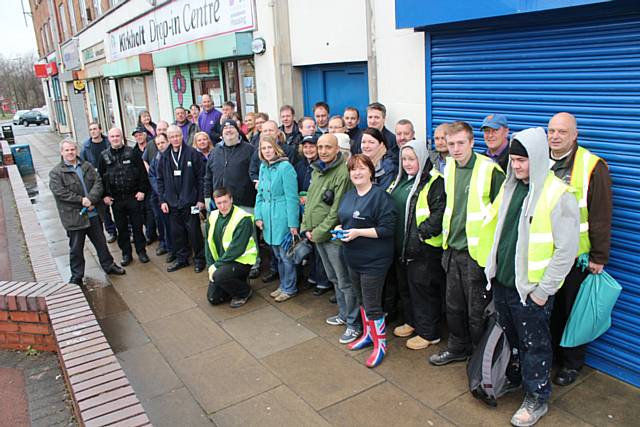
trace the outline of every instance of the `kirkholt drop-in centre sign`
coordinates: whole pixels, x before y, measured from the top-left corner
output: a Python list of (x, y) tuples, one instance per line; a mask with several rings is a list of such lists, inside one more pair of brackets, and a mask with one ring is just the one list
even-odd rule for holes
[(151, 52), (207, 38), (239, 31), (248, 31), (256, 29), (254, 5), (254, 0), (178, 0), (166, 3), (131, 21), (109, 32), (108, 36), (109, 56), (110, 62), (138, 54)]

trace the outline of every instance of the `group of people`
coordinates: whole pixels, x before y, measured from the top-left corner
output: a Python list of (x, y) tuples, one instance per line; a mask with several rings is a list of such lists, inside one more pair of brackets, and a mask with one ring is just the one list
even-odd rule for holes
[[(105, 272), (124, 275), (124, 269), (112, 260), (102, 230), (103, 221), (110, 241), (118, 241), (124, 267), (132, 262), (130, 231), (140, 263), (149, 262), (145, 246), (158, 238), (157, 255), (168, 254), (168, 272), (188, 266), (192, 258), (196, 273), (207, 269), (209, 281), (208, 300), (212, 305), (228, 302), (234, 309), (246, 303), (254, 293), (247, 278), (256, 278), (261, 272), (260, 241), (268, 245), (270, 265), (262, 280), (268, 282), (279, 278), (279, 286), (269, 295), (278, 303), (295, 297), (304, 272), (318, 297), (333, 289), (338, 313), (326, 319), (327, 324), (345, 327), (339, 341), (353, 350), (374, 348), (365, 365), (375, 368), (387, 352), (386, 325), (395, 321), (394, 335), (405, 338), (407, 348), (417, 351), (439, 343), (442, 337), (441, 320), (446, 317), (449, 333), (446, 346), (427, 359), (434, 367), (467, 360), (485, 334), (485, 310), (492, 300), (513, 352), (507, 375), (510, 389), (524, 388), (524, 402), (510, 421), (517, 426), (533, 425), (547, 412), (551, 389), (551, 367), (555, 356), (560, 366), (552, 381), (561, 386), (573, 383), (584, 363), (585, 347), (563, 348), (557, 346), (585, 275), (601, 273), (609, 255), (612, 204), (609, 171), (604, 161), (579, 145), (576, 117), (562, 112), (549, 119), (548, 128), (529, 128), (509, 136), (508, 118), (500, 114), (487, 115), (481, 127), (487, 149), (483, 154), (474, 151), (474, 129), (466, 122), (441, 123), (434, 131), (433, 145), (416, 140), (412, 122), (399, 119), (392, 133), (386, 126), (386, 108), (376, 101), (366, 108), (366, 126), (360, 127), (359, 111), (352, 107), (333, 117), (326, 102), (315, 103), (312, 116), (295, 120), (295, 110), (287, 104), (280, 109), (280, 126), (265, 113), (252, 114), (242, 124), (231, 102), (218, 111), (206, 94), (200, 110), (189, 120), (185, 108), (176, 108), (174, 124), (152, 122), (149, 113), (144, 111), (134, 132), (135, 147), (128, 147), (119, 128), (111, 128), (106, 137), (96, 122), (89, 125), (90, 137), (80, 148), (69, 138), (60, 143), (62, 162), (50, 172), (50, 186), (70, 238), (71, 282), (82, 284), (84, 236), (90, 236)], [(294, 248), (304, 244), (310, 248), (303, 263), (293, 255)], [(578, 255), (589, 254), (587, 272), (575, 266)]]

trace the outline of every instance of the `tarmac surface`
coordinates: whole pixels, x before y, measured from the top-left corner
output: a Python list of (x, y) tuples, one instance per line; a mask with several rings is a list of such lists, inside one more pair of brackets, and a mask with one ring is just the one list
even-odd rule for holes
[[(465, 365), (460, 363), (439, 367), (430, 367), (426, 358), (444, 346), (445, 342), (421, 351), (407, 350), (404, 340), (389, 336), (387, 357), (379, 367), (370, 370), (363, 364), (370, 351), (350, 352), (337, 341), (343, 330), (326, 324), (323, 319), (336, 313), (336, 306), (327, 302), (327, 295), (315, 298), (308, 289), (286, 303), (276, 304), (268, 295), (278, 284), (252, 280), (255, 296), (242, 308), (232, 310), (227, 306), (210, 306), (206, 299), (207, 279), (205, 273), (196, 274), (191, 267), (167, 274), (165, 259), (154, 255), (157, 243), (147, 249), (152, 263), (142, 265), (135, 257), (125, 276), (108, 277), (100, 270), (92, 246), (87, 242), (86, 292), (106, 335), (154, 426), (426, 426), (485, 426), (506, 425), (523, 399), (520, 391), (503, 397), (495, 410), (472, 398), (468, 391)], [(640, 390), (586, 367), (575, 384), (565, 388), (554, 387), (550, 410), (539, 426), (570, 426), (637, 425), (640, 418)], [(30, 144), (37, 172), (33, 191), (36, 211), (62, 278), (69, 278), (67, 237), (60, 223), (53, 198), (48, 189), (48, 172), (59, 160), (58, 135), (39, 129), (33, 133), (18, 136), (16, 142)], [(114, 243), (110, 247), (116, 261), (122, 258), (119, 249)]]

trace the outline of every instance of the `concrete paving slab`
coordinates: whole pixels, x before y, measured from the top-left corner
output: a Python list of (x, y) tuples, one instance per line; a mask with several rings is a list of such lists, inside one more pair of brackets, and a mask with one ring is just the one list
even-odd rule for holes
[(127, 303), (130, 309), (141, 323), (145, 323), (183, 311), (196, 306), (196, 304), (174, 285), (170, 283), (162, 283), (154, 285), (154, 287), (139, 287), (137, 282), (129, 282), (121, 286), (116, 286), (116, 288), (121, 294), (123, 298)]
[(187, 310), (147, 323), (144, 326), (152, 340), (159, 350), (169, 361), (182, 359), (199, 353), (228, 342), (232, 339), (223, 329), (211, 321), (198, 307)]
[(117, 355), (130, 383), (140, 400), (147, 400), (164, 394), (170, 391), (183, 387), (183, 384), (153, 344), (150, 343), (145, 345), (122, 352)]
[(281, 384), (280, 380), (259, 363), (245, 350), (238, 343), (231, 342), (187, 358), (173, 362), (176, 372), (207, 413), (212, 413), (271, 389)]
[(316, 338), (263, 358), (263, 362), (287, 385), (315, 409), (319, 410), (350, 397), (384, 381), (382, 377), (334, 347), (321, 338)]
[(256, 357), (261, 358), (318, 336), (274, 307), (268, 306), (234, 318), (227, 320), (222, 323), (223, 328), (238, 342)]
[(28, 400), (26, 393), (26, 386), (23, 372), (21, 370), (0, 367), (0, 383), (4, 385), (0, 389), (0, 414), (2, 414), (2, 422), (9, 426), (29, 425)]
[(85, 282), (86, 286), (83, 290), (85, 296), (98, 320), (104, 318), (129, 310), (126, 303), (122, 298), (108, 282), (97, 282), (85, 276)]
[(200, 427), (213, 426), (213, 424), (186, 388), (183, 387), (178, 389), (170, 391), (162, 395), (146, 401), (142, 402), (146, 412), (149, 417), (152, 424), (156, 427), (173, 427), (177, 426)]
[(104, 334), (113, 350), (115, 354), (148, 344), (150, 340), (135, 317), (128, 311), (118, 313), (98, 320)]
[(194, 295), (191, 295), (194, 297), (193, 301), (201, 308), (206, 315), (215, 321), (219, 322), (243, 315), (250, 312), (266, 307), (268, 304), (263, 298), (254, 292), (254, 295), (249, 299), (247, 303), (239, 308), (234, 309), (230, 307), (228, 303), (213, 306), (207, 301), (206, 292), (198, 292)]
[[(596, 372), (572, 390), (570, 394), (565, 395), (557, 400), (554, 404), (572, 414), (590, 423), (600, 426), (624, 426), (637, 425), (640, 421), (640, 401), (638, 397), (638, 389), (599, 372)], [(559, 388), (555, 386), (554, 391)]]
[(331, 425), (317, 413), (306, 403), (286, 386), (283, 385), (218, 412), (211, 416), (216, 425), (230, 427), (234, 426), (243, 427), (277, 427), (288, 426), (311, 427), (327, 427)]
[(417, 426), (448, 426), (453, 425), (440, 416), (433, 410), (424, 406), (413, 398), (392, 384), (385, 382), (355, 396), (323, 410), (319, 413), (334, 426), (355, 427), (359, 426), (366, 427), (373, 427), (377, 426), (384, 427), (391, 426), (399, 423), (404, 427)]
[[(523, 399), (523, 394), (519, 391), (503, 397), (499, 400), (498, 408), (492, 408), (476, 399), (469, 393), (465, 393), (458, 398), (450, 402), (439, 410), (440, 414), (445, 417), (456, 425), (474, 427), (493, 427), (499, 425), (509, 425), (511, 417), (520, 406)], [(559, 427), (584, 427), (593, 425), (585, 422), (555, 405), (551, 404), (548, 413), (535, 425), (542, 427), (548, 426)]]
[(272, 285), (258, 290), (258, 293), (266, 300), (293, 319), (299, 319), (325, 309), (325, 306), (330, 305), (325, 296), (313, 296), (311, 290), (307, 289), (300, 291), (297, 296), (283, 303), (278, 303), (268, 295), (277, 288), (278, 284)]
[[(404, 340), (396, 339), (388, 346), (388, 352), (383, 361), (375, 370), (378, 373), (407, 393), (413, 396), (428, 407), (435, 409), (468, 391), (468, 382), (464, 363), (453, 364), (437, 367), (430, 365), (427, 360), (430, 355), (438, 351), (438, 346), (419, 351), (407, 349), (404, 345)], [(370, 350), (361, 354), (357, 358), (360, 363), (364, 363), (369, 356)]]

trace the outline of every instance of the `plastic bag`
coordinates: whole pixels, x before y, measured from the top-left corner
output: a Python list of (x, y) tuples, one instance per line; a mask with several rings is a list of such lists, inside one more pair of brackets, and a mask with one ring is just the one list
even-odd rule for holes
[[(619, 283), (611, 276), (604, 271), (600, 274), (589, 274), (581, 285), (570, 315), (561, 339), (560, 346), (565, 347), (574, 347), (591, 342), (606, 332), (611, 325), (611, 313), (622, 289)], [(584, 269), (588, 264), (588, 254), (584, 254), (579, 257), (577, 265)]]

